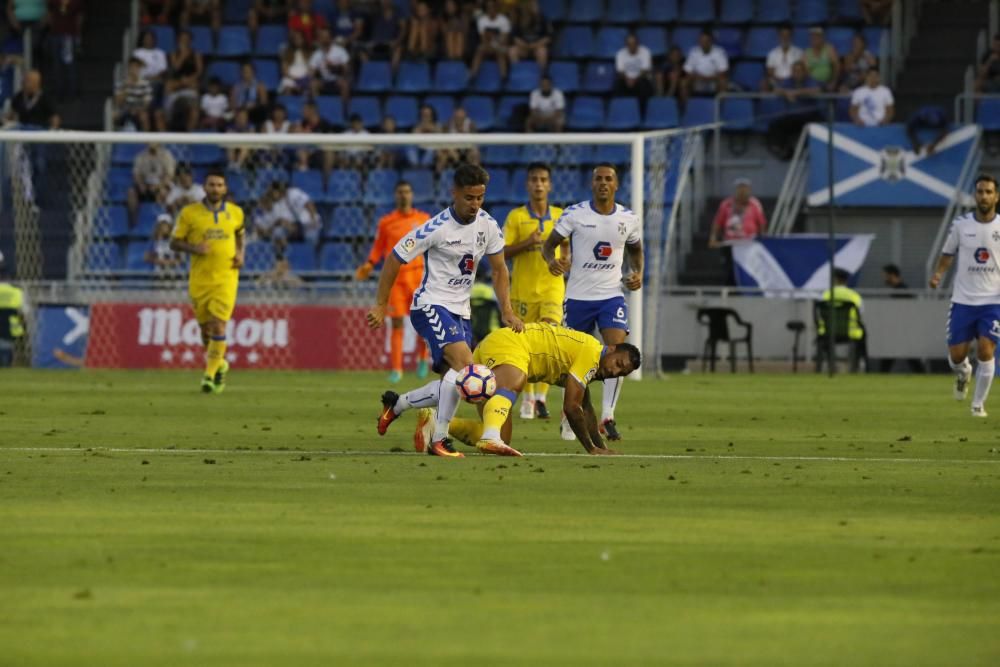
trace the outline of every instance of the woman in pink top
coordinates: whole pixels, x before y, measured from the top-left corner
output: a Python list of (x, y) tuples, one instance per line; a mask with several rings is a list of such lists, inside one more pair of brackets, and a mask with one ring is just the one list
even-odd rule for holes
[(709, 243), (709, 247), (714, 248), (720, 246), (720, 235), (722, 241), (746, 240), (751, 239), (765, 232), (767, 223), (763, 208), (759, 200), (751, 195), (750, 183), (749, 179), (742, 178), (736, 180), (734, 184), (736, 188), (734, 195), (723, 200), (720, 205), (713, 222)]

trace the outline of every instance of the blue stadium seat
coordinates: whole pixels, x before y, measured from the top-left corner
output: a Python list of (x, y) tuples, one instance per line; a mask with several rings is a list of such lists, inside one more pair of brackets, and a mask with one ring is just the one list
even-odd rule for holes
[(357, 263), (353, 247), (349, 242), (333, 242), (331, 243), (325, 243), (320, 250), (320, 270), (324, 272), (344, 274), (354, 272)]
[(722, 47), (726, 52), (729, 59), (734, 59), (739, 57), (742, 53), (743, 33), (742, 28), (729, 26), (719, 28), (714, 31), (714, 37), (715, 43)]
[(217, 77), (226, 89), (232, 86), (240, 77), (240, 64), (234, 61), (214, 60), (208, 64), (207, 71), (207, 78)]
[(446, 168), (440, 173), (437, 184), (435, 195), (435, 201), (441, 204), (450, 205), (452, 198), (451, 190), (455, 171), (453, 168)]
[(748, 130), (752, 128), (754, 124), (754, 112), (753, 101), (749, 99), (736, 98), (738, 99), (723, 99), (721, 107), (721, 120), (726, 124), (724, 129), (731, 130)]
[(468, 82), (468, 72), (464, 62), (455, 60), (442, 60), (437, 63), (434, 74), (434, 91), (441, 93), (457, 93), (465, 90)]
[(226, 174), (227, 185), (230, 197), (242, 205), (254, 199), (253, 189), (248, 181), (245, 172), (239, 171), (227, 171)]
[(279, 56), (283, 45), (288, 42), (287, 28), (283, 25), (262, 25), (258, 28), (254, 50), (254, 53), (260, 56), (270, 56), (275, 57)]
[(269, 271), (274, 267), (275, 259), (275, 254), (273, 244), (267, 241), (251, 241), (246, 244), (245, 249), (245, 258), (243, 270), (249, 273), (261, 273)]
[(137, 237), (149, 238), (155, 227), (157, 218), (165, 212), (164, 208), (158, 204), (153, 202), (143, 202), (138, 206), (136, 217), (136, 226), (131, 235)]
[(106, 194), (108, 200), (112, 202), (124, 202), (127, 197), (127, 193), (132, 184), (132, 172), (130, 167), (117, 166), (113, 166), (108, 170)]
[(249, 30), (245, 25), (240, 26), (228, 25), (220, 28), (218, 35), (218, 43), (215, 52), (216, 56), (236, 58), (248, 56), (251, 52), (251, 40)]
[(604, 4), (603, 0), (570, 0), (568, 15), (574, 22), (585, 23), (596, 23), (602, 20), (604, 16)]
[(356, 96), (351, 98), (348, 105), (347, 114), (348, 119), (352, 115), (357, 114), (361, 117), (363, 125), (368, 128), (375, 128), (380, 124), (382, 116), (381, 107), (378, 97), (362, 96)]
[(417, 202), (429, 202), (433, 200), (434, 194), (434, 181), (432, 172), (426, 169), (404, 169), (401, 175), (401, 179), (410, 183), (414, 192), (414, 200)]
[(94, 228), (93, 235), (98, 238), (120, 238), (129, 235), (129, 223), (128, 212), (124, 206), (103, 206), (98, 209), (94, 219), (93, 228)]
[(520, 150), (518, 146), (514, 145), (488, 145), (483, 148), (482, 153), (482, 159), (484, 163), (490, 167), (508, 167), (520, 163)]
[(525, 60), (514, 64), (510, 67), (509, 76), (507, 84), (507, 91), (514, 93), (529, 93), (539, 86), (541, 75), (541, 71), (538, 64), (533, 60)]
[(621, 131), (626, 131), (636, 129), (640, 126), (641, 118), (638, 99), (633, 97), (616, 97), (611, 99), (607, 111), (607, 117), (605, 126), (608, 130)]
[(311, 243), (300, 242), (288, 244), (285, 249), (285, 256), (289, 263), (290, 270), (294, 273), (308, 273), (313, 272), (317, 269), (316, 252), (314, 247)]
[(155, 35), (157, 47), (161, 49), (168, 54), (176, 50), (176, 34), (173, 26), (165, 25), (150, 25), (143, 28), (150, 31)]
[(628, 33), (627, 29), (623, 27), (611, 26), (605, 26), (598, 29), (596, 36), (597, 44), (594, 55), (599, 58), (606, 59), (614, 59), (619, 50), (625, 46), (625, 40)]
[(882, 35), (886, 32), (885, 28), (877, 26), (867, 26), (862, 29), (867, 47), (872, 53), (878, 57), (881, 57), (880, 48)]
[(703, 0), (682, 0), (679, 19), (683, 23), (706, 23), (714, 21), (715, 17), (714, 3)]
[(488, 131), (493, 128), (495, 121), (495, 110), (493, 100), (489, 96), (471, 95), (465, 97), (462, 101), (462, 106), (465, 110), (468, 116), (475, 123), (477, 131)]
[(790, 4), (789, 0), (768, 0), (766, 1), (757, 3), (757, 10), (755, 18), (755, 23), (780, 23), (790, 21)]
[(522, 131), (524, 127), (514, 126), (515, 115), (518, 111), (518, 107), (527, 107), (527, 98), (523, 95), (504, 95), (500, 100), (497, 106), (495, 128), (513, 131)]
[[(598, 145), (595, 149), (593, 158), (595, 162), (606, 162), (617, 165), (621, 168), (631, 160), (630, 146), (606, 144), (604, 145)], [(589, 189), (590, 179), (588, 175), (585, 183)]]
[(746, 0), (722, 0), (721, 6), (718, 19), (720, 23), (727, 24), (742, 24), (750, 22), (753, 18), (753, 3)]
[(594, 49), (594, 39), (592, 30), (589, 26), (577, 25), (568, 25), (557, 34), (554, 54), (556, 58), (565, 59), (583, 59), (592, 57)]
[(569, 61), (555, 61), (549, 64), (549, 75), (553, 81), (553, 85), (563, 91), (564, 94), (573, 94), (579, 90), (579, 67), (575, 62)]
[(84, 267), (86, 271), (92, 273), (113, 271), (118, 269), (121, 264), (121, 252), (119, 246), (113, 242), (91, 242), (86, 249), (84, 261)]
[(135, 143), (133, 144), (114, 144), (112, 151), (112, 163), (131, 166), (135, 158), (146, 146), (142, 144)]
[(396, 79), (396, 89), (399, 92), (412, 93), (424, 93), (431, 90), (431, 72), (430, 65), (424, 61), (403, 61), (400, 64)]
[(358, 206), (335, 206), (328, 218), (328, 224), (324, 227), (323, 238), (347, 238), (368, 235), (368, 219), (362, 207)]
[(540, 0), (539, 4), (543, 15), (550, 21), (564, 21), (566, 18), (567, 7), (566, 6), (566, 0)]
[(580, 201), (589, 195), (582, 192), (582, 179), (580, 171), (575, 168), (557, 168), (552, 171), (551, 177), (552, 187), (551, 200), (558, 202), (573, 202)]
[(810, 41), (809, 27), (805, 26), (793, 26), (792, 43), (796, 46), (804, 50), (809, 47)]
[(609, 3), (609, 12), (605, 19), (609, 22), (619, 24), (629, 24), (638, 23), (643, 20), (641, 0), (612, 0)]
[(317, 110), (322, 119), (333, 125), (342, 127), (346, 125), (345, 121), (343, 105), (342, 101), (340, 97), (327, 95), (328, 96), (319, 96), (316, 98)]
[(556, 162), (558, 154), (558, 150), (556, 146), (552, 144), (525, 144), (521, 151), (521, 163), (526, 165), (532, 162), (543, 162), (552, 163)]
[(496, 219), (499, 225), (503, 228), (511, 211), (519, 206), (512, 203), (499, 203), (495, 204), (490, 204), (488, 207), (489, 214)]
[(766, 132), (770, 123), (782, 115), (786, 111), (787, 106), (783, 98), (776, 97), (766, 97), (756, 100), (755, 109), (756, 107), (755, 117), (754, 130), (758, 132)]
[(288, 183), (290, 179), (287, 171), (283, 168), (275, 166), (269, 166), (258, 169), (255, 174), (253, 192), (257, 197), (275, 181)]
[(765, 74), (765, 67), (763, 63), (758, 61), (739, 61), (731, 69), (731, 77), (732, 81), (745, 91), (755, 91), (759, 89), (760, 83)]
[(646, 0), (645, 10), (643, 14), (644, 21), (652, 23), (673, 23), (677, 21), (679, 14), (677, 0)]
[(455, 101), (453, 97), (449, 95), (432, 95), (424, 98), (424, 104), (429, 106), (434, 109), (437, 120), (439, 123), (443, 124), (451, 118), (454, 110)]
[(331, 172), (327, 187), (327, 201), (333, 203), (354, 203), (360, 201), (363, 192), (360, 174), (353, 170), (336, 169)]
[(251, 61), (256, 74), (257, 80), (264, 85), (267, 90), (273, 93), (278, 89), (281, 77), (279, 64), (276, 60), (269, 58), (256, 58)]
[(1000, 130), (1000, 98), (983, 98), (978, 101), (976, 108), (976, 123), (982, 126), (985, 131), (993, 131)]
[(604, 123), (604, 107), (603, 100), (598, 97), (581, 95), (576, 98), (570, 107), (567, 125), (576, 130), (596, 130), (602, 128)]
[(372, 170), (365, 181), (363, 203), (371, 205), (386, 205), (394, 202), (394, 189), (400, 178), (398, 172), (393, 169), (380, 168)]
[(409, 130), (418, 122), (418, 106), (416, 98), (411, 96), (393, 96), (386, 97), (384, 112), (386, 116), (392, 116), (395, 120), (399, 130)]
[(836, 50), (838, 54), (842, 56), (850, 51), (851, 45), (855, 31), (853, 28), (842, 26), (832, 26), (826, 30), (826, 39)]
[(558, 161), (563, 164), (587, 165), (594, 162), (593, 155), (593, 147), (588, 145), (574, 144), (567, 144), (560, 147)]
[(616, 73), (614, 63), (609, 61), (592, 61), (587, 64), (583, 77), (583, 82), (582, 91), (589, 93), (608, 93), (614, 88)]
[(836, 5), (836, 17), (838, 21), (856, 23), (863, 20), (863, 16), (861, 12), (860, 0), (837, 0)]
[(149, 241), (135, 240), (128, 243), (126, 250), (124, 270), (134, 272), (152, 272), (154, 268), (153, 264), (146, 262), (145, 255), (150, 246)]
[(323, 202), (326, 196), (322, 171), (310, 169), (304, 171), (296, 170), (292, 172), (291, 181), (291, 186), (301, 189), (315, 202)]
[(223, 20), (226, 24), (233, 24), (246, 23), (249, 10), (254, 4), (254, 0), (228, 0), (224, 1)]
[(486, 199), (490, 202), (500, 202), (517, 201), (521, 199), (522, 195), (517, 185), (512, 183), (510, 179), (510, 172), (505, 168), (496, 168), (489, 171), (490, 181), (487, 187)]
[(280, 104), (286, 108), (288, 117), (292, 122), (301, 120), (302, 116), (302, 112), (305, 102), (305, 97), (297, 95), (281, 95), (276, 98), (277, 103)]
[(697, 97), (693, 97), (687, 102), (681, 123), (685, 126), (691, 126), (707, 124), (714, 122), (714, 98)]
[(682, 53), (686, 56), (691, 49), (698, 44), (698, 39), (702, 29), (694, 26), (680, 26), (673, 31), (671, 41), (672, 45), (681, 49)]
[(668, 42), (666, 30), (664, 28), (656, 26), (644, 26), (637, 29), (637, 36), (640, 43), (648, 48), (654, 58), (666, 55), (668, 48)]
[(359, 92), (370, 93), (383, 93), (392, 89), (392, 77), (391, 64), (386, 61), (380, 61), (370, 60), (362, 63), (359, 71), (355, 85), (355, 90)]
[(211, 55), (214, 51), (214, 42), (211, 28), (207, 26), (190, 26), (188, 29), (191, 35), (192, 41), (192, 46), (193, 50), (204, 55)]
[(827, 0), (798, 0), (793, 19), (796, 24), (807, 25), (825, 24), (828, 20), (828, 4)]
[(745, 57), (759, 59), (766, 59), (767, 55), (774, 47), (778, 45), (778, 39), (777, 30), (772, 27), (765, 27), (757, 26), (749, 29), (746, 35), (743, 53)]
[(486, 61), (481, 64), (480, 68), (472, 82), (472, 90), (478, 93), (490, 94), (499, 92), (503, 86), (498, 64), (494, 61)]

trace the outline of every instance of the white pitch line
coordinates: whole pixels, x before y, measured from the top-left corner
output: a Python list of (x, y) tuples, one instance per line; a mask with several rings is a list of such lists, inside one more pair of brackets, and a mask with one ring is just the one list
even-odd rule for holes
[[(413, 452), (321, 450), (290, 449), (286, 450), (232, 449), (179, 449), (157, 448), (115, 448), (99, 447), (77, 448), (55, 447), (0, 447), (0, 452), (75, 453), (98, 452), (134, 454), (250, 455), (282, 456), (299, 455), (351, 457), (382, 456), (423, 456)], [(804, 456), (734, 455), (686, 454), (619, 454), (609, 459), (672, 460), (698, 460), (771, 461), (905, 463), (986, 464), (1000, 464), (1000, 459), (944, 459), (922, 458)], [(595, 459), (600, 458), (584, 453), (529, 452), (524, 457), (565, 458), (576, 458)]]

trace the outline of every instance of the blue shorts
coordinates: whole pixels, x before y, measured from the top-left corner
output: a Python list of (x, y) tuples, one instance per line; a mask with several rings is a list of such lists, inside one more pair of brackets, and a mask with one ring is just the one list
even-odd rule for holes
[(416, 332), (426, 341), (432, 356), (433, 370), (439, 373), (446, 370), (443, 359), (443, 351), (446, 346), (453, 343), (464, 342), (472, 350), (472, 328), (470, 319), (464, 319), (441, 306), (428, 305), (412, 309), (410, 313), (410, 321)]
[(982, 305), (977, 306), (952, 303), (949, 312), (947, 327), (947, 342), (949, 346), (969, 342), (980, 337), (988, 337), (1000, 342), (1000, 304)]
[(590, 301), (567, 299), (564, 305), (564, 321), (566, 326), (572, 329), (592, 333), (596, 324), (598, 330), (609, 329), (621, 329), (629, 333), (628, 322), (628, 305), (623, 295), (604, 300)]

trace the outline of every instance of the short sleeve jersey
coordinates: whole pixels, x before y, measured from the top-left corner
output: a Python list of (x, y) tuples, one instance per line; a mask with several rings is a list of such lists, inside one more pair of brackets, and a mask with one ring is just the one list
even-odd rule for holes
[(1000, 304), (1000, 215), (996, 215), (990, 222), (983, 223), (976, 220), (973, 211), (955, 218), (942, 250), (942, 254), (955, 256), (957, 260), (956, 272), (953, 287), (952, 302), (965, 305), (991, 305)]
[[(564, 279), (549, 272), (547, 262), (542, 258), (540, 247), (527, 249), (512, 258), (511, 299), (523, 302), (562, 302), (564, 290)], [(509, 213), (504, 226), (504, 237), (506, 245), (514, 245), (527, 240), (536, 229), (540, 232), (542, 244), (550, 235), (556, 222), (563, 213), (561, 208), (550, 206), (546, 215), (541, 218), (536, 217), (528, 206), (520, 206)], [(557, 248), (557, 256), (561, 253)]]
[(571, 266), (566, 291), (566, 297), (573, 300), (596, 301), (623, 296), (621, 281), (625, 244), (633, 245), (641, 242), (641, 225), (637, 215), (623, 205), (616, 203), (613, 213), (605, 216), (595, 210), (591, 201), (584, 201), (567, 208), (556, 224), (555, 232), (570, 240)]
[(529, 354), (528, 382), (544, 382), (564, 386), (570, 376), (585, 387), (595, 378), (604, 348), (600, 341), (587, 333), (545, 323), (530, 323), (525, 325), (524, 332), (515, 336), (527, 347)]
[(459, 221), (453, 210), (449, 207), (416, 229), (404, 236), (392, 250), (399, 261), (405, 264), (421, 254), (424, 258), (424, 276), (412, 302), (412, 309), (430, 305), (440, 306), (465, 319), (470, 318), (470, 295), (478, 264), (484, 255), (503, 253), (504, 245), (502, 233), (496, 220), (483, 209), (479, 209), (475, 218), (468, 223)]
[(210, 208), (206, 201), (187, 205), (181, 210), (172, 237), (194, 244), (208, 243), (208, 252), (204, 255), (192, 255), (190, 267), (190, 286), (202, 288), (218, 285), (225, 286), (238, 283), (238, 270), (233, 268), (232, 261), (236, 252), (236, 235), (242, 231), (244, 226), (244, 214), (241, 208), (233, 203), (223, 201), (217, 210)]

